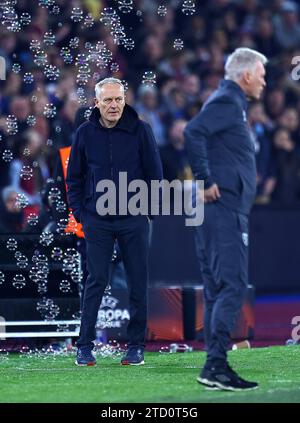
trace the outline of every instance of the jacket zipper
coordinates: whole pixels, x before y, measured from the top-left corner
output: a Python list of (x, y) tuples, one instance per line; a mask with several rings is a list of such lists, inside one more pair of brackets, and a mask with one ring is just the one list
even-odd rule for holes
[(111, 132), (112, 131), (108, 130), (109, 143), (110, 151), (110, 163), (111, 177), (113, 181), (113, 162), (112, 147)]

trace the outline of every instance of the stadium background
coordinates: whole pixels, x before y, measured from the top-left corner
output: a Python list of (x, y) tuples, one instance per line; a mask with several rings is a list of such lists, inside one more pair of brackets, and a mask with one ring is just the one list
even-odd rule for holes
[[(65, 317), (66, 304), (70, 304), (69, 315), (75, 315), (78, 308), (78, 290), (82, 277), (76, 252), (67, 248), (83, 250), (76, 236), (64, 234), (68, 215), (59, 152), (60, 148), (70, 146), (77, 126), (82, 120), (87, 118), (93, 104), (95, 82), (105, 77), (114, 76), (123, 80), (127, 87), (127, 100), (152, 127), (159, 145), (166, 179), (191, 179), (182, 133), (187, 121), (196, 114), (222, 78), (224, 63), (229, 53), (239, 46), (255, 48), (268, 57), (267, 86), (262, 100), (249, 105), (249, 124), (256, 147), (257, 169), (257, 197), (251, 218), (250, 247), (250, 283), (255, 286), (257, 299), (253, 312), (256, 316), (255, 337), (257, 342), (282, 344), (290, 335), (292, 317), (299, 314), (299, 283), (298, 258), (300, 187), (300, 134), (299, 130), (300, 88), (294, 58), (300, 55), (300, 31), (298, 2), (258, 0), (166, 1), (118, 1), (0, 0), (0, 53), (6, 64), (6, 80), (0, 82), (0, 246), (0, 269), (1, 315), (15, 319), (23, 313), (22, 304), (27, 301), (38, 311), (37, 316), (49, 319)], [(175, 286), (184, 291), (180, 307), (195, 305), (194, 287), (201, 285), (194, 249), (192, 230), (184, 227), (183, 219), (175, 216), (155, 219), (151, 242), (151, 287)], [(124, 286), (121, 265), (117, 258), (113, 264), (116, 289)], [(187, 331), (189, 318), (185, 315)]]

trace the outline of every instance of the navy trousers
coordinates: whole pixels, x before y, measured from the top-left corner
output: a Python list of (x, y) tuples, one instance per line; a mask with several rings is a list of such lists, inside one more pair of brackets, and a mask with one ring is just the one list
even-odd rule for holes
[(77, 346), (94, 346), (92, 341), (96, 338), (95, 328), (99, 309), (105, 289), (109, 282), (109, 271), (115, 238), (118, 242), (127, 277), (129, 292), (129, 302), (130, 320), (127, 328), (128, 346), (143, 346), (145, 341), (147, 318), (147, 299), (149, 236), (149, 222), (147, 216), (130, 216), (122, 218), (108, 219), (85, 219), (85, 214), (82, 219), (86, 242), (86, 246), (88, 277), (85, 284), (81, 319), (80, 336), (77, 342)]
[(230, 341), (230, 333), (234, 327), (246, 293), (248, 281), (248, 217), (225, 207), (218, 202), (205, 204), (204, 223), (196, 228), (196, 239), (197, 255), (199, 259), (204, 288), (204, 333), (207, 352), (207, 365), (226, 363), (227, 358), (227, 351)]

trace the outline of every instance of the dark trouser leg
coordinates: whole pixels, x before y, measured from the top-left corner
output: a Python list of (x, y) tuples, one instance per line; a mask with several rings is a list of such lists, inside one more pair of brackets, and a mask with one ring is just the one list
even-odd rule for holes
[(207, 358), (208, 362), (225, 362), (227, 358), (227, 351), (230, 340), (230, 333), (233, 329), (244, 299), (247, 287), (248, 265), (248, 249), (243, 240), (243, 233), (248, 234), (248, 218), (224, 207), (218, 203), (214, 203), (206, 206), (206, 211), (205, 220), (203, 226), (203, 237), (208, 266), (213, 277), (211, 280), (206, 279), (205, 294), (205, 300), (209, 298), (208, 307), (208, 315), (206, 318), (210, 323), (207, 349), (208, 354)]
[(95, 338), (95, 327), (99, 308), (102, 300), (103, 294), (109, 280), (109, 266), (113, 250), (114, 239), (112, 230), (110, 228), (110, 223), (106, 222), (99, 222), (96, 226), (92, 225), (90, 226), (84, 225), (84, 229), (86, 242), (86, 246), (87, 266), (89, 274), (85, 285), (81, 321), (80, 336), (77, 343), (78, 346), (89, 345), (93, 346), (92, 342)]
[(122, 220), (118, 223), (117, 236), (128, 281), (129, 293), (130, 320), (127, 328), (128, 340), (128, 346), (141, 346), (145, 344), (145, 339), (147, 320), (147, 299), (148, 277), (149, 226), (148, 220), (146, 216), (137, 216)]

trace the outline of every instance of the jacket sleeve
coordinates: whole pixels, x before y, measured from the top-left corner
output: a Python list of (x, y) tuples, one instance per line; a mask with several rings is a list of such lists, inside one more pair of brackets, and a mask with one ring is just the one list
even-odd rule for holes
[(148, 123), (143, 122), (142, 135), (142, 164), (147, 183), (151, 183), (151, 180), (159, 180), (159, 181), (163, 179), (162, 165), (158, 147), (151, 127)]
[(186, 127), (184, 132), (188, 156), (195, 179), (204, 181), (204, 188), (207, 189), (212, 186), (214, 182), (211, 175), (207, 150), (207, 143), (209, 142), (209, 138), (219, 132), (226, 131), (235, 124), (239, 107), (228, 99), (228, 101), (208, 103), (190, 122)]
[(80, 222), (80, 216), (82, 204), (83, 195), (84, 191), (84, 187), (86, 172), (86, 164), (85, 153), (80, 134), (79, 130), (77, 130), (75, 136), (72, 146), (67, 170), (67, 176), (66, 180), (67, 186), (67, 194), (69, 205), (77, 222)]

